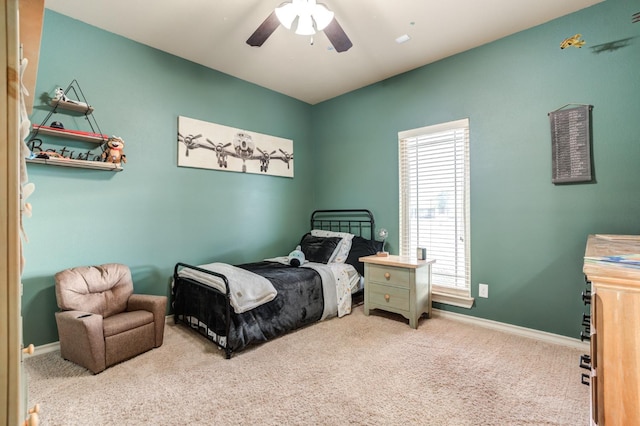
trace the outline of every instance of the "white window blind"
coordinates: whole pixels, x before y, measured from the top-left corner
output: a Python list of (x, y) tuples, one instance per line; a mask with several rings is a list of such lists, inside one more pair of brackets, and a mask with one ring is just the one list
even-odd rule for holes
[(452, 122), (399, 133), (400, 207), (400, 250), (402, 255), (415, 256), (417, 247), (426, 247), (428, 259), (437, 259), (432, 270), (433, 285), (438, 291), (450, 293), (470, 298), (469, 224), (469, 126), (468, 119)]

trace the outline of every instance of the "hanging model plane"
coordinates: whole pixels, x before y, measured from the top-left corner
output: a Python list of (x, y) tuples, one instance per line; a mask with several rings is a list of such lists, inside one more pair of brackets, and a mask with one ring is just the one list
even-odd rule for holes
[[(185, 156), (189, 156), (189, 151), (195, 149), (201, 148), (215, 152), (218, 165), (221, 168), (228, 168), (227, 157), (239, 158), (243, 160), (242, 172), (246, 172), (246, 160), (252, 161), (256, 160), (260, 161), (260, 171), (267, 173), (270, 160), (282, 160), (290, 169), (290, 163), (293, 159), (293, 155), (281, 149), (279, 155), (273, 155), (278, 152), (275, 150), (268, 152), (257, 147), (255, 145), (250, 134), (239, 132), (234, 137), (233, 142), (223, 143), (216, 143), (205, 137), (206, 144), (198, 141), (203, 135), (201, 134), (184, 136), (178, 132), (178, 141), (184, 143), (186, 148)], [(253, 154), (256, 150), (261, 154), (258, 155)], [(233, 150), (227, 149), (233, 145)]]
[(574, 36), (567, 38), (560, 43), (560, 49), (564, 49), (571, 46), (575, 47), (580, 48), (585, 44), (585, 40), (581, 40), (581, 34), (575, 34)]

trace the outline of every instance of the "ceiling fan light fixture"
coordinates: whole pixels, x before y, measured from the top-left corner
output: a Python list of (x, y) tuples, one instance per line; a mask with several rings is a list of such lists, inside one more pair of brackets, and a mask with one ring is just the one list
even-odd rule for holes
[[(337, 52), (344, 52), (350, 49), (353, 45), (351, 41), (335, 18), (335, 14), (325, 6), (316, 2), (316, 0), (290, 0), (275, 8), (246, 41), (249, 46), (260, 47), (273, 33), (281, 25), (290, 30), (295, 26), (295, 33), (300, 35), (313, 36), (316, 31), (323, 31), (333, 48)], [(313, 46), (313, 37), (310, 42)]]
[(286, 28), (290, 30), (294, 21), (298, 14), (298, 11), (295, 5), (291, 3), (287, 3), (275, 9), (275, 13), (278, 19), (282, 25)]
[(329, 25), (334, 18), (334, 13), (325, 6), (321, 4), (317, 4), (315, 0), (293, 0), (289, 3), (285, 3), (275, 9), (276, 16), (282, 25), (286, 28), (290, 30), (297, 18), (297, 24), (295, 33), (299, 35), (313, 35), (317, 31), (322, 31)]
[(299, 14), (298, 22), (295, 34), (308, 36), (309, 35), (314, 35), (316, 31), (315, 30), (313, 25), (313, 21), (311, 15), (307, 14)]
[(330, 23), (334, 18), (335, 13), (331, 11), (325, 6), (320, 4), (316, 4), (312, 14), (314, 20), (316, 25), (316, 30), (320, 31), (324, 30)]

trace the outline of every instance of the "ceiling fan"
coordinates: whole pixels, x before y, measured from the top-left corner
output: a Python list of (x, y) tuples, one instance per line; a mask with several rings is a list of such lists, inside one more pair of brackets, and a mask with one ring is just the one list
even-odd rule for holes
[(296, 29), (295, 34), (312, 36), (317, 31), (323, 31), (337, 52), (343, 52), (352, 47), (352, 43), (344, 31), (335, 18), (334, 13), (325, 6), (321, 4), (317, 4), (315, 0), (292, 0), (291, 2), (285, 3), (275, 9), (255, 31), (246, 42), (250, 46), (258, 47), (262, 45), (277, 28), (281, 24), (288, 29), (291, 29), (295, 21)]

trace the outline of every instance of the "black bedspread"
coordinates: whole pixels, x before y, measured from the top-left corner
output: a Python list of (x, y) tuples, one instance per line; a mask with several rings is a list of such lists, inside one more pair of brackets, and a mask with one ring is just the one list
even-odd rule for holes
[[(277, 290), (277, 295), (273, 300), (247, 312), (239, 314), (231, 312), (231, 321), (227, 343), (228, 347), (235, 353), (249, 345), (266, 341), (317, 321), (322, 317), (324, 306), (322, 282), (318, 273), (312, 269), (292, 267), (287, 265), (271, 262), (256, 262), (236, 266), (266, 277)], [(195, 285), (187, 279), (178, 279), (174, 288), (174, 308), (176, 317), (194, 317), (205, 324), (219, 336), (226, 334), (223, 324), (224, 312), (224, 296), (215, 290)]]

